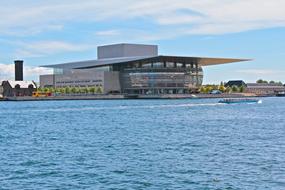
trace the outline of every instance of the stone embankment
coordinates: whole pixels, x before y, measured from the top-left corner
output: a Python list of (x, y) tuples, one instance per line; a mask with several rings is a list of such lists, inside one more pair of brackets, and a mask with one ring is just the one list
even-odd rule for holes
[(230, 94), (179, 94), (159, 95), (145, 95), (133, 96), (127, 95), (129, 96), (123, 95), (92, 95), (62, 96), (41, 97), (10, 97), (2, 99), (2, 100), (11, 101), (45, 101), (66, 100), (104, 100), (125, 99), (192, 99), (213, 98), (233, 98), (252, 97), (256, 97), (256, 95), (254, 94), (240, 93), (232, 93)]

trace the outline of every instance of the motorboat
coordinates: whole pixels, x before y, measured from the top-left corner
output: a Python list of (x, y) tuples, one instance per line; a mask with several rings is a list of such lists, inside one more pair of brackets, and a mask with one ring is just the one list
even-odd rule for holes
[(242, 103), (262, 103), (262, 100), (253, 98), (226, 98), (219, 101), (219, 103), (233, 104)]

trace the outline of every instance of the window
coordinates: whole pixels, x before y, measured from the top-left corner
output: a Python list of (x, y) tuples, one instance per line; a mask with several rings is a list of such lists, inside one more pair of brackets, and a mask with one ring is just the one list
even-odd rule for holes
[(172, 62), (166, 62), (166, 67), (169, 68), (174, 68), (174, 63)]
[(191, 68), (191, 64), (186, 64), (186, 68)]
[(142, 67), (145, 68), (151, 68), (152, 64), (150, 63), (146, 63), (148, 64), (143, 64)]
[(183, 67), (183, 63), (176, 63), (177, 68), (182, 68)]
[(155, 62), (157, 63), (153, 63), (153, 67), (156, 68), (162, 68), (163, 67), (163, 63), (161, 62)]

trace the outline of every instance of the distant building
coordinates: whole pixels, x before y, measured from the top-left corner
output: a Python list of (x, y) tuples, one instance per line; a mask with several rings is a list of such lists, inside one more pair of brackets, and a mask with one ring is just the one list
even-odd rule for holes
[(281, 84), (277, 83), (272, 84), (270, 83), (247, 83), (246, 85), (245, 92), (248, 93), (253, 93), (259, 95), (274, 95), (285, 91), (285, 87)]
[(8, 80), (6, 81), (2, 81), (1, 87), (0, 90), (2, 89), (2, 96), (5, 97), (23, 96), (32, 96), (32, 93), (36, 90), (36, 86), (34, 82), (32, 81), (16, 81)]
[(36, 89), (37, 88), (35, 83), (32, 81), (23, 81), (23, 61), (21, 60), (16, 60), (14, 61), (15, 65), (15, 80), (6, 80), (0, 81), (0, 97), (5, 97), (24, 96), (32, 96), (33, 93)]
[(3, 90), (2, 81), (0, 81), (0, 98), (3, 98)]
[(57, 88), (66, 87), (89, 87), (100, 86), (105, 94), (116, 92), (127, 94), (143, 95), (154, 94), (180, 94), (196, 92), (202, 84), (203, 78), (203, 71), (202, 67), (206, 66), (245, 61), (249, 61), (245, 59), (211, 58), (202, 57), (168, 56), (158, 54), (158, 45), (126, 44), (123, 43), (98, 47), (97, 51), (98, 55), (96, 60), (83, 61), (43, 66), (55, 69), (53, 75), (44, 75), (40, 76), (40, 87), (53, 87)]
[(225, 85), (225, 87), (231, 87), (235, 86), (239, 87), (244, 86), (245, 88), (246, 84), (243, 80), (230, 80), (232, 81), (228, 81)]

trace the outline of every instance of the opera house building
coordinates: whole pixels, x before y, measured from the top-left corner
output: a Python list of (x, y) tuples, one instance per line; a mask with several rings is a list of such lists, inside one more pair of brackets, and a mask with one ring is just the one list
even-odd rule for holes
[(82, 61), (42, 66), (54, 69), (54, 73), (50, 75), (40, 75), (40, 87), (88, 87), (101, 86), (105, 94), (116, 93), (140, 95), (157, 94), (186, 94), (196, 92), (202, 84), (203, 80), (203, 67), (207, 66), (234, 62), (247, 61), (246, 59), (213, 58), (158, 55), (158, 46), (154, 45), (130, 44), (115, 44), (113, 45), (99, 46), (97, 50), (98, 58), (95, 60)]

